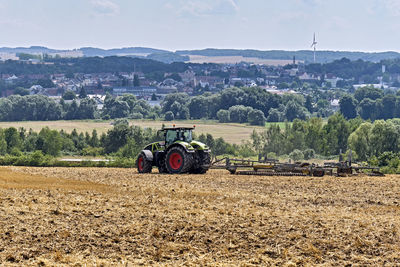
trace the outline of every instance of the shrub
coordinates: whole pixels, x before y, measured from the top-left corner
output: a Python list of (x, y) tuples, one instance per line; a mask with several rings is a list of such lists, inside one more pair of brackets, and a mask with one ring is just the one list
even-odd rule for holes
[(266, 120), (263, 112), (259, 110), (255, 109), (252, 109), (248, 114), (248, 122), (252, 125), (266, 126), (265, 125)]
[(175, 119), (174, 116), (173, 112), (169, 111), (165, 113), (165, 120), (168, 121), (173, 121)]
[(143, 115), (140, 113), (134, 113), (132, 114), (131, 114), (130, 118), (133, 119), (134, 119), (138, 120), (143, 119)]
[(297, 149), (296, 149), (289, 154), (289, 158), (295, 161), (298, 161), (304, 159), (304, 155), (303, 152)]
[(84, 148), (81, 153), (81, 155), (86, 156), (94, 156), (92, 157), (98, 156), (103, 154), (104, 152), (103, 148), (97, 147), (93, 147), (89, 146), (89, 147)]
[(217, 113), (217, 117), (220, 123), (225, 123), (230, 122), (230, 114), (228, 110), (219, 110)]
[(306, 149), (306, 151), (305, 149), (303, 153), (304, 155), (304, 159), (307, 160), (315, 158), (315, 151), (312, 149)]

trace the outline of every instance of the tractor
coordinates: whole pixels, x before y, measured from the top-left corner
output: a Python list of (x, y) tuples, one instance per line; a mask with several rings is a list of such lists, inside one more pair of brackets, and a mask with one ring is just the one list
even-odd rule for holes
[(139, 173), (151, 173), (153, 166), (157, 167), (160, 173), (179, 174), (184, 173), (203, 174), (207, 172), (211, 164), (210, 150), (208, 146), (198, 141), (192, 140), (192, 132), (196, 127), (174, 127), (168, 128), (164, 128), (158, 131), (158, 135), (162, 134), (164, 140), (147, 145), (139, 154), (136, 162), (137, 168)]

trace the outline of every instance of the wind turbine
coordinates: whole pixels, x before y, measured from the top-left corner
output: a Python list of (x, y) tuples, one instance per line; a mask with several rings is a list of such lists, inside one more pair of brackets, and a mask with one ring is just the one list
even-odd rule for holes
[(317, 43), (316, 40), (316, 36), (314, 32), (313, 40), (313, 44), (312, 42), (311, 48), (315, 49), (314, 50), (314, 64), (316, 61), (316, 47)]

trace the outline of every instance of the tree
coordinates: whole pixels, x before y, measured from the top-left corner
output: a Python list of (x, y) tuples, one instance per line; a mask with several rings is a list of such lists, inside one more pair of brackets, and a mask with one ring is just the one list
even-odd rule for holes
[(135, 87), (139, 87), (140, 86), (140, 82), (139, 77), (137, 74), (134, 74), (133, 84)]
[(303, 120), (307, 118), (307, 116), (305, 108), (300, 105), (300, 104), (293, 100), (291, 100), (287, 103), (286, 108), (286, 114), (285, 114), (288, 121), (292, 121), (297, 118)]
[(189, 105), (188, 105), (190, 116), (193, 119), (198, 119), (207, 118), (208, 116), (208, 102), (206, 97), (201, 96), (198, 96), (191, 98)]
[(73, 120), (78, 118), (79, 114), (79, 107), (76, 101), (77, 100), (73, 100), (73, 101), (69, 106), (68, 104), (67, 112), (65, 116), (65, 119), (69, 120)]
[(327, 123), (323, 127), (322, 133), (324, 137), (324, 151), (325, 155), (338, 155), (341, 150), (343, 152), (347, 150), (347, 144), (348, 138), (350, 134), (350, 125), (348, 121), (344, 118), (342, 114), (337, 113), (329, 118)]
[(244, 105), (237, 105), (229, 108), (229, 110), (230, 118), (231, 122), (235, 122), (242, 123), (248, 122), (248, 114), (252, 109), (253, 108), (242, 106)]
[(71, 91), (72, 90), (67, 90), (62, 97), (65, 100), (73, 100), (77, 97), (76, 96), (75, 92)]
[(217, 117), (220, 123), (225, 123), (230, 122), (230, 114), (228, 110), (219, 110), (217, 113)]
[(169, 111), (165, 113), (165, 120), (168, 121), (173, 121), (174, 119), (174, 115), (172, 111)]
[(385, 95), (382, 99), (382, 105), (383, 107), (381, 117), (384, 119), (390, 119), (394, 117), (396, 109), (396, 98), (394, 95), (388, 94), (390, 95)]
[(355, 100), (356, 98), (358, 102), (361, 102), (363, 99), (368, 98), (372, 100), (375, 100), (383, 97), (383, 90), (378, 88), (376, 88), (373, 86), (367, 86), (365, 87), (361, 87), (356, 90), (354, 94)]
[(248, 122), (252, 125), (256, 125), (265, 126), (265, 124), (266, 120), (263, 112), (259, 110), (255, 109), (252, 109), (248, 114)]
[(376, 101), (372, 100), (368, 98), (366, 98), (362, 100), (359, 105), (359, 113), (362, 119), (366, 120), (371, 119), (369, 120), (374, 120), (379, 117), (377, 116), (379, 115), (376, 108)]
[(349, 95), (344, 95), (340, 100), (340, 104), (339, 102), (340, 107), (340, 111), (346, 119), (348, 119), (355, 118), (357, 115), (356, 109), (357, 105), (356, 101), (353, 97)]
[(78, 110), (78, 116), (76, 116), (80, 119), (93, 119), (95, 118), (95, 114), (97, 110), (97, 105), (95, 100), (93, 99), (85, 98), (80, 101), (80, 104)]
[(357, 155), (359, 160), (368, 160), (371, 155), (372, 150), (371, 149), (371, 142), (370, 144), (371, 134), (372, 124), (368, 122), (365, 122), (360, 125), (349, 137), (348, 141), (349, 145), (349, 148), (353, 150), (356, 154)]
[(42, 138), (43, 142), (41, 148), (41, 149), (45, 155), (46, 154), (54, 156), (58, 156), (61, 150), (62, 146), (62, 140), (59, 133), (55, 130), (51, 130), (47, 127), (44, 127), (39, 133), (39, 137)]
[(312, 113), (313, 111), (312, 101), (312, 97), (309, 95), (307, 95), (305, 104), (305, 108), (309, 111), (308, 112)]
[(284, 114), (277, 109), (273, 108), (271, 108), (268, 115), (267, 120), (269, 122), (280, 122), (284, 120), (285, 114)]
[(290, 158), (295, 161), (298, 161), (304, 159), (304, 155), (303, 152), (297, 149), (293, 150), (289, 155), (289, 159)]
[(87, 96), (87, 95), (86, 91), (84, 87), (81, 87), (79, 94), (79, 98), (82, 99), (86, 98)]
[(400, 150), (398, 145), (399, 141), (399, 134), (393, 122), (389, 121), (378, 120), (374, 122), (371, 130), (370, 139), (372, 154), (376, 156), (386, 151), (390, 151), (397, 152)]
[(14, 94), (22, 96), (29, 95), (30, 93), (30, 91), (29, 90), (22, 87), (18, 87), (14, 90)]
[(7, 144), (7, 151), (10, 152), (14, 148), (21, 149), (22, 141), (19, 134), (18, 133), (17, 129), (13, 127), (11, 127), (4, 130), (4, 138)]

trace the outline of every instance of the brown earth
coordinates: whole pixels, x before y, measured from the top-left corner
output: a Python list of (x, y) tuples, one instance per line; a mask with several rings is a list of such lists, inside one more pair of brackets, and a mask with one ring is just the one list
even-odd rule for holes
[(0, 167), (0, 265), (48, 265), (52, 266), (145, 265), (232, 265), (276, 265), (299, 266), (310, 265), (341, 266), (349, 264), (362, 265), (400, 265), (400, 176), (338, 178), (234, 176), (225, 171), (212, 170), (206, 175), (139, 175), (133, 169)]

